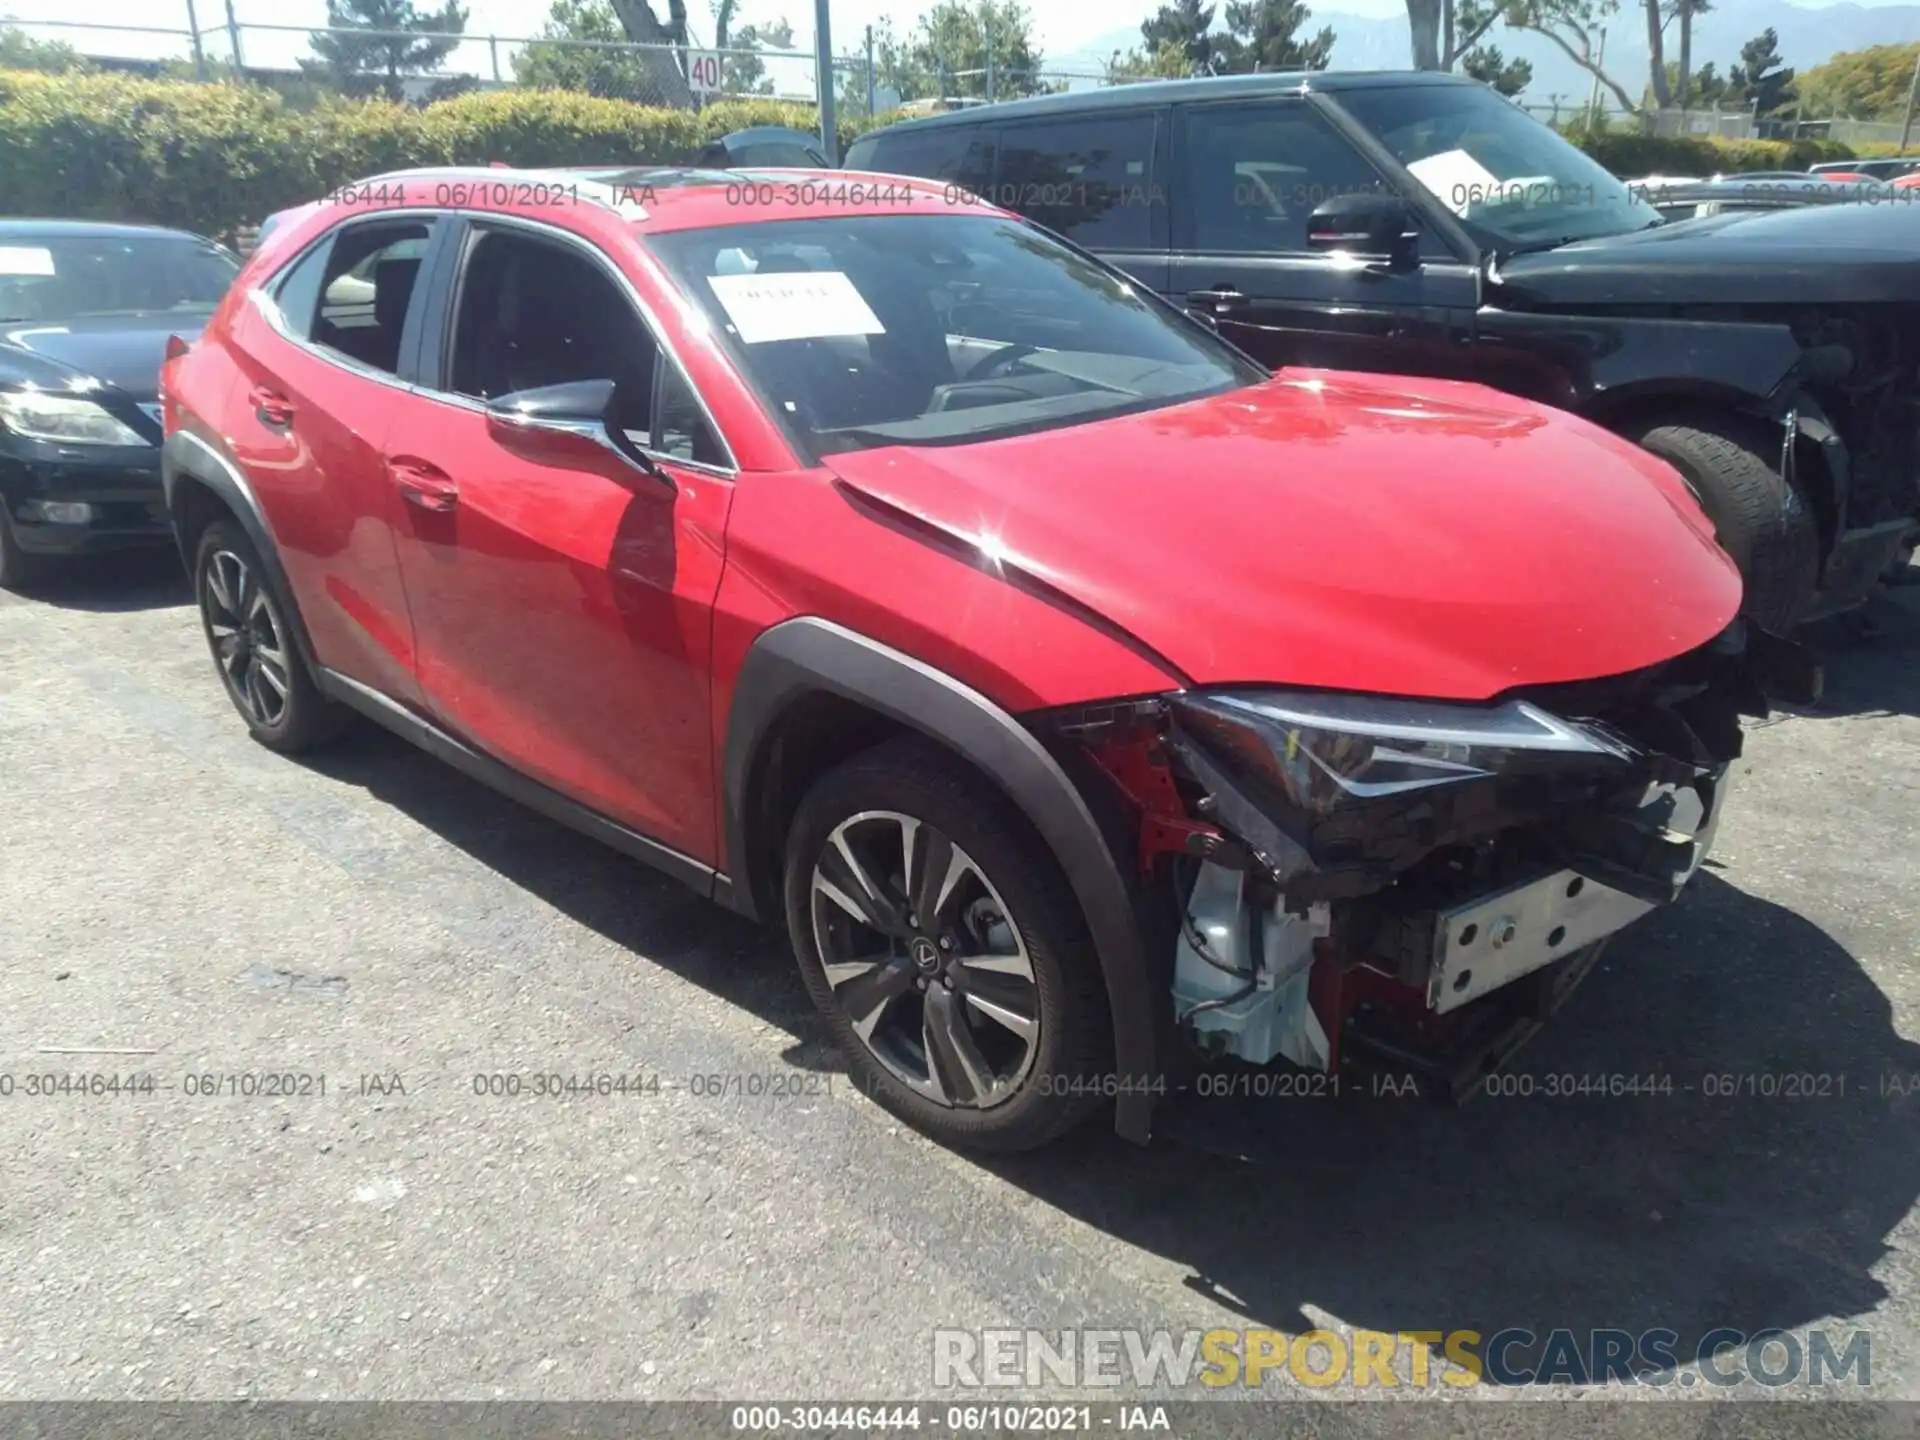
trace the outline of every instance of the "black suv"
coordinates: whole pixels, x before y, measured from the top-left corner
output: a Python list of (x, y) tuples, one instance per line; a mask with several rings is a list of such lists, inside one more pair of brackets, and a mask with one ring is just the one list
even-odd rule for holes
[(1554, 131), (1476, 81), (1444, 74), (1400, 73), (1249, 76), (1139, 84), (1002, 104), (886, 127), (854, 142), (847, 168), (939, 178), (1030, 216), (1184, 305), (1263, 362), (1433, 375), (1478, 381), (1583, 414), (1670, 460), (1691, 484), (1748, 580), (1748, 613), (1774, 629), (1858, 604), (1910, 542), (1920, 504), (1920, 203), (1852, 203), (1674, 221)]

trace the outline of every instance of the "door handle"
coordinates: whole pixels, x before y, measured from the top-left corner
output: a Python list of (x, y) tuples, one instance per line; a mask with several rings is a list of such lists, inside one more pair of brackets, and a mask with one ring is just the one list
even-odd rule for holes
[(1216, 314), (1244, 308), (1248, 302), (1248, 295), (1231, 286), (1222, 284), (1211, 288), (1189, 291), (1187, 297), (1190, 303), (1210, 307)]
[(420, 509), (435, 513), (446, 513), (455, 510), (459, 499), (458, 486), (445, 473), (423, 461), (407, 459), (389, 460), (387, 467), (389, 477), (404, 500)]
[(265, 386), (256, 386), (249, 393), (249, 401), (261, 423), (276, 428), (284, 429), (290, 427), (295, 417), (295, 408), (287, 397)]

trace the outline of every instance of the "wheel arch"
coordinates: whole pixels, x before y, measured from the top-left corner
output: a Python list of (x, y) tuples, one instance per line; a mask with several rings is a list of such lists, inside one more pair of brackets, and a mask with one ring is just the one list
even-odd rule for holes
[(1850, 477), (1850, 460), (1844, 440), (1816, 400), (1802, 392), (1780, 407), (1733, 387), (1708, 383), (1661, 382), (1632, 387), (1583, 412), (1587, 417), (1628, 439), (1636, 428), (1661, 419), (1710, 429), (1717, 420), (1733, 419), (1739, 426), (1770, 431), (1771, 450), (1784, 454), (1787, 426), (1792, 424), (1794, 438), (1788, 474), (1812, 504), (1820, 525), (1823, 558), (1845, 525)]
[[(778, 914), (779, 853), (785, 835), (772, 835), (781, 802), (800, 786), (797, 774), (773, 775), (783, 735), (835, 733), (836, 739), (813, 753), (836, 758), (883, 736), (915, 731), (943, 746), (991, 781), (1029, 822), (1060, 864), (1094, 941), (1108, 998), (1116, 1074), (1137, 1081), (1120, 1095), (1115, 1126), (1128, 1139), (1148, 1139), (1152, 1080), (1159, 1075), (1150, 974), (1131, 895), (1099, 820), (1057, 759), (1016, 718), (971, 688), (899, 651), (826, 620), (802, 617), (768, 629), (752, 646), (737, 678), (728, 720), (722, 774), (722, 828), (728, 880), (716, 896), (748, 916), (770, 919)], [(822, 716), (852, 722), (851, 733), (817, 723)]]
[(199, 435), (181, 429), (168, 436), (162, 446), (161, 465), (163, 492), (175, 539), (190, 575), (194, 571), (198, 541), (207, 526), (222, 518), (236, 522), (248, 536), (278, 594), (302, 659), (311, 670), (316, 670), (315, 652), (268, 523), (250, 483), (231, 457)]

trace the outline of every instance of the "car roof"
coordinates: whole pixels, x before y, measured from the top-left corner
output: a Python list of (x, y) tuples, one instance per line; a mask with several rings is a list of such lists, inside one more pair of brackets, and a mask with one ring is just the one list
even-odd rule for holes
[(1392, 87), (1477, 86), (1482, 83), (1466, 76), (1440, 72), (1384, 71), (1301, 71), (1135, 82), (969, 107), (939, 115), (898, 122), (868, 133), (863, 139), (901, 131), (1014, 120), (1029, 117), (1216, 99)]
[[(938, 181), (823, 168), (752, 168), (724, 170), (682, 166), (513, 168), (499, 166), (420, 169), (375, 175), (346, 188), (364, 190), (384, 186), (437, 184), (507, 187), (503, 203), (487, 206), (484, 189), (476, 205), (449, 204), (448, 208), (494, 209), (516, 214), (511, 196), (523, 187), (565, 188), (581, 201), (596, 203), (647, 232), (853, 214), (927, 214), (933, 211), (1005, 215), (1004, 211)], [(742, 199), (742, 185), (761, 187)]]
[(166, 227), (87, 220), (0, 217), (0, 238), (15, 239), (91, 238), (98, 239), (123, 238), (134, 236), (174, 238), (204, 241), (204, 237), (188, 231)]

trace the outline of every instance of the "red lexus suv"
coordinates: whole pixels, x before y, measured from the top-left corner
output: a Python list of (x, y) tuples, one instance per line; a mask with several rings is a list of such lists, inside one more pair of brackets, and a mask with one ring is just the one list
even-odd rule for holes
[(1582, 420), (1465, 383), (1259, 368), (1210, 329), (1044, 229), (930, 182), (835, 172), (487, 171), (389, 174), (305, 208), (273, 229), (197, 342), (174, 341), (163, 376), (165, 491), (220, 678), (255, 738), (285, 753), (319, 745), (356, 714), (749, 915), (780, 923), (854, 1076), (879, 1103), (944, 1141), (1006, 1150), (1041, 1144), (1103, 1106), (1126, 1137), (1145, 1139), (1155, 1107), (1205, 1068), (1254, 1067), (1323, 1078), (1384, 1052), (1449, 1090), (1475, 1085), (1590, 968), (1606, 938), (1681, 892), (1710, 844), (1745, 713), (1808, 682), (1798, 651), (1738, 620), (1740, 580), (1682, 481), (1661, 462)]

